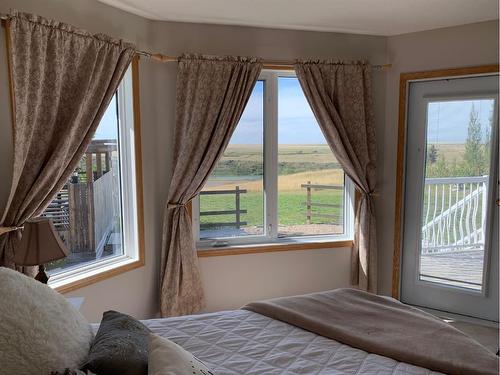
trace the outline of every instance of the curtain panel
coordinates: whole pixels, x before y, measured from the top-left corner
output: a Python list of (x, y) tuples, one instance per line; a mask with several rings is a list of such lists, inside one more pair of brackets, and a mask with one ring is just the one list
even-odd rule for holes
[[(92, 138), (103, 115), (135, 53), (133, 46), (103, 35), (94, 35), (66, 24), (29, 14), (13, 12), (7, 22), (8, 53), (13, 113), (13, 141), (14, 147), (12, 184), (5, 211), (0, 221), (0, 227), (21, 227), (26, 220), (40, 215), (56, 194), (65, 184), (79, 162)], [(16, 268), (12, 260), (16, 243), (21, 237), (20, 231), (12, 231), (0, 237), (0, 266)]]
[(173, 173), (164, 214), (162, 254), (160, 303), (162, 317), (189, 314), (199, 311), (204, 305), (204, 296), (201, 283), (195, 244), (192, 231), (191, 217), (186, 205), (200, 192), (226, 147), (247, 103), (262, 68), (262, 64), (258, 59), (238, 57), (218, 57), (198, 55), (185, 55), (180, 58), (177, 77), (176, 118), (174, 138)]
[(371, 76), (371, 66), (365, 62), (319, 61), (297, 61), (295, 69), (302, 88), (323, 133), (331, 149), (347, 175), (353, 181), (361, 195), (356, 211), (354, 244), (352, 252), (351, 273), (353, 285), (358, 285), (360, 289), (377, 292), (377, 252), (375, 218), (373, 195), (376, 183), (376, 143), (373, 110)]

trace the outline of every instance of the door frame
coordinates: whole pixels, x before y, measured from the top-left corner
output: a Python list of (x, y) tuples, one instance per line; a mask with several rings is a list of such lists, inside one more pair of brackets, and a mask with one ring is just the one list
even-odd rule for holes
[(449, 69), (414, 72), (400, 74), (399, 91), (399, 105), (398, 128), (396, 182), (394, 236), (394, 244), (392, 274), (392, 297), (400, 300), (401, 278), (401, 271), (404, 209), (404, 188), (406, 161), (406, 139), (409, 85), (411, 82), (436, 80), (474, 76), (488, 75), (494, 73), (500, 73), (500, 64)]

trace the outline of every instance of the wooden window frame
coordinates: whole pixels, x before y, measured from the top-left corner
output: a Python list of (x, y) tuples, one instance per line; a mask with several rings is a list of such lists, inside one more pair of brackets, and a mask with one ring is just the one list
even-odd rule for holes
[(399, 91), (399, 110), (398, 123), (397, 158), (396, 181), (394, 234), (394, 247), (392, 263), (392, 298), (400, 299), (402, 250), (403, 230), (404, 187), (405, 169), (406, 134), (407, 124), (407, 102), (409, 86), (411, 82), (426, 80), (437, 80), (449, 78), (457, 78), (470, 76), (485, 75), (493, 73), (498, 73), (500, 70), (500, 64), (460, 68), (403, 73), (400, 74)]
[(223, 256), (268, 253), (290, 251), (315, 250), (327, 249), (346, 248), (352, 249), (353, 244), (353, 240), (338, 240), (340, 241), (308, 242), (274, 243), (269, 243), (249, 245), (230, 246), (222, 248), (207, 248), (205, 249), (201, 248), (197, 250), (197, 254), (198, 258)]
[(90, 285), (143, 266), (145, 265), (144, 219), (142, 168), (141, 133), (140, 100), (139, 89), (140, 91), (139, 78), (139, 56), (134, 56), (131, 63), (132, 83), (134, 136), (135, 162), (135, 190), (137, 221), (137, 257), (132, 261), (124, 262), (124, 264), (119, 264), (109, 267), (101, 272), (97, 271), (87, 276), (83, 275), (76, 280), (54, 287), (55, 290), (61, 293), (67, 293)]

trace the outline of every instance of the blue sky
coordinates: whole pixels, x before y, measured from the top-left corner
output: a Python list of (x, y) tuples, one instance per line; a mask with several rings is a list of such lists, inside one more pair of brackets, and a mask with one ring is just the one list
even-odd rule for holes
[[(278, 105), (279, 110), (278, 115), (278, 138), (279, 144), (327, 144), (325, 140), (296, 78), (280, 77), (278, 83), (279, 96)], [(236, 130), (231, 139), (231, 144), (257, 144), (262, 143), (263, 123), (263, 101), (264, 85), (262, 81), (258, 81), (256, 85), (249, 101)]]
[(465, 143), (470, 116), (472, 108), (478, 113), (478, 117), (480, 124), (481, 122), (483, 138), (487, 129), (491, 127), (490, 120), (494, 103), (493, 99), (484, 99), (479, 100), (436, 102), (431, 102), (428, 106), (427, 139), (428, 143)]
[[(279, 79), (279, 102), (278, 135), (280, 144), (326, 144), (325, 140), (296, 78), (287, 78), (283, 77)], [(490, 100), (475, 100), (470, 101), (435, 102), (429, 104), (428, 121), (428, 143), (464, 143), (467, 136), (467, 128), (470, 112), (473, 105), (479, 116), (479, 120), (483, 128), (483, 136), (486, 128), (490, 126), (490, 117), (494, 102)], [(231, 144), (256, 144), (262, 142), (263, 120), (263, 83), (259, 82), (256, 86), (238, 126), (231, 140)]]
[(118, 128), (116, 108), (116, 95), (114, 95), (106, 111), (103, 116), (95, 134), (94, 139), (117, 139), (118, 135)]
[[(296, 78), (290, 77), (280, 77), (278, 83), (279, 98), (278, 103), (279, 110), (278, 117), (278, 136), (279, 144), (327, 144)], [(469, 101), (434, 102), (428, 105), (428, 143), (464, 143), (467, 135), (467, 127), (472, 106), (478, 111), (479, 119), (483, 128), (483, 135), (490, 122), (491, 110), (494, 104), (493, 100), (475, 100)], [(231, 140), (230, 144), (263, 144), (263, 101), (264, 85), (263, 81), (258, 81), (240, 121)], [(116, 97), (113, 98), (95, 134), (95, 139), (116, 139), (118, 130), (116, 112)]]

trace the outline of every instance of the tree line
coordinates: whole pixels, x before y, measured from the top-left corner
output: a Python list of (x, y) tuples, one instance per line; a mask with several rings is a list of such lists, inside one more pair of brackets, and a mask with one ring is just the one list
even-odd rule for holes
[[(441, 153), (436, 145), (432, 144), (427, 148), (426, 163), (426, 177), (450, 177), (477, 176), (488, 175), (490, 166), (491, 132), (491, 126), (487, 127), (484, 136), (481, 123), (479, 119), (478, 111), (472, 106), (469, 116), (469, 120), (465, 145), (463, 155), (457, 159), (448, 160), (445, 153)], [(490, 124), (493, 124), (493, 112), (490, 115)]]

